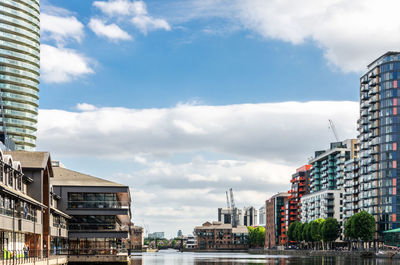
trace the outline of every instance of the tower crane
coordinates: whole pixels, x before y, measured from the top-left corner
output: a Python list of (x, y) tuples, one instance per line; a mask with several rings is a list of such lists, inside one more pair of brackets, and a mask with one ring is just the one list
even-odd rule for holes
[(339, 139), (339, 138), (338, 134), (336, 130), (336, 128), (332, 120), (330, 119), (328, 119), (329, 121), (330, 126), (329, 127), (332, 131), (337, 142), (341, 141)]

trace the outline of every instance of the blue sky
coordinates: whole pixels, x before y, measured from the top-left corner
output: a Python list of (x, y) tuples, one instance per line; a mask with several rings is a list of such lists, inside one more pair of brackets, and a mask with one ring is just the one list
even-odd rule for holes
[(185, 234), (191, 233), (194, 226), (216, 219), (217, 208), (225, 206), (225, 190), (233, 186), (238, 206), (253, 205), (259, 208), (271, 194), (289, 189), (289, 177), (312, 156), (314, 151), (327, 148), (334, 139), (327, 120), (334, 119), (340, 138), (356, 138), (356, 121), (358, 117), (359, 78), (368, 63), (388, 50), (396, 50), (400, 42), (396, 9), (384, 10), (387, 5), (400, 7), (400, 2), (385, 0), (386, 5), (376, 6), (372, 0), (330, 0), (322, 2), (318, 0), (179, 0), (160, 1), (106, 0), (91, 1), (71, 0), (42, 0), (41, 29), (42, 33), (40, 103), (38, 131), (38, 150), (47, 150), (69, 168), (130, 185), (133, 198), (133, 220), (137, 225), (148, 224), (152, 232), (164, 231), (171, 237), (181, 228)]

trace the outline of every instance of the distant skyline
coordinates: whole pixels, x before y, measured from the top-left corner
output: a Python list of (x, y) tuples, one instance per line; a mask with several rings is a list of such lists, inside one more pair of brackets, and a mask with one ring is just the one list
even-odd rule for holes
[(359, 78), (369, 62), (389, 50), (397, 50), (400, 42), (396, 9), (400, 4), (393, 0), (377, 6), (371, 0), (355, 1), (333, 0), (329, 1), (305, 0), (298, 1), (228, 0), (115, 1), (41, 0), (41, 72), (39, 121), (37, 150), (48, 150), (69, 168), (130, 185), (133, 198), (133, 220), (138, 225), (147, 224), (152, 232), (165, 231), (167, 236), (174, 236), (180, 228), (184, 234), (191, 233), (194, 226), (217, 219), (217, 208), (225, 205), (225, 190), (233, 186), (238, 206), (253, 205), (259, 208), (272, 193), (288, 190), (288, 180), (295, 169), (306, 163), (315, 150), (326, 149), (334, 139), (327, 120), (333, 119), (341, 138), (356, 138), (356, 121), (358, 116)]

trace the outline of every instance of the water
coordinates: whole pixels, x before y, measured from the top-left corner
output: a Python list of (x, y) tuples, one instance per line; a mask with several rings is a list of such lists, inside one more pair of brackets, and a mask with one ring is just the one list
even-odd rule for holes
[(359, 265), (400, 265), (400, 260), (380, 259), (364, 258), (366, 259), (345, 257), (301, 257), (285, 256), (263, 255), (252, 255), (245, 253), (180, 253), (173, 250), (163, 250), (157, 253), (148, 253), (138, 254), (132, 257), (131, 265), (214, 265), (220, 264), (225, 265), (243, 265), (250, 264), (287, 265)]

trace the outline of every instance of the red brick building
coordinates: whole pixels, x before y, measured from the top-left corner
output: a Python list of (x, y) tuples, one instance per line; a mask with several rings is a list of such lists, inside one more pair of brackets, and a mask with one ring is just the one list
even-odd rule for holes
[(291, 188), (288, 192), (289, 196), (285, 202), (282, 211), (282, 218), (281, 231), (280, 244), (283, 245), (287, 243), (287, 237), (286, 233), (291, 223), (296, 221), (300, 221), (300, 216), (301, 210), (300, 201), (301, 197), (309, 192), (310, 173), (311, 165), (304, 165), (296, 170), (296, 173), (292, 175), (291, 184)]
[(249, 245), (248, 238), (248, 230), (246, 226), (239, 226), (233, 229), (231, 224), (223, 224), (220, 222), (206, 222), (201, 226), (195, 227), (194, 232), (197, 238), (197, 249), (202, 250), (221, 250), (244, 249), (248, 249)]
[(282, 219), (282, 208), (289, 195), (288, 193), (284, 192), (283, 193), (279, 193), (273, 196), (266, 201), (266, 227), (265, 248), (273, 248), (278, 245), (281, 234), (282, 233), (281, 228), (283, 222)]

